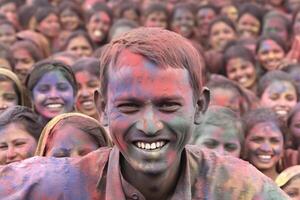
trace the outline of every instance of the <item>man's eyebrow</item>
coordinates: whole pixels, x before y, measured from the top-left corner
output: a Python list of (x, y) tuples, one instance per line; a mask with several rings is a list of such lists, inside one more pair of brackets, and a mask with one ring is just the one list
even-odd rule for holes
[[(166, 95), (162, 96), (154, 97), (153, 101), (158, 102), (162, 101), (183, 100), (184, 98), (180, 95)], [(142, 98), (140, 98), (132, 96), (121, 96), (116, 98), (115, 98), (113, 102), (127, 101), (136, 102), (142, 101)]]

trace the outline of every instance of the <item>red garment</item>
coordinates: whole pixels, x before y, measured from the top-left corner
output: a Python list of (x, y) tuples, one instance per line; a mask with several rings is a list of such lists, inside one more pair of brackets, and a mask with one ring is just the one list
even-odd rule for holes
[[(84, 157), (78, 159), (66, 158), (61, 159), (36, 157), (0, 168), (0, 197), (4, 200), (18, 200), (22, 199), (39, 200), (104, 200), (145, 199), (142, 194), (138, 191), (123, 178), (120, 171), (119, 160), (120, 152), (115, 146), (113, 149), (103, 148), (91, 153)], [(289, 199), (272, 181), (246, 162), (232, 157), (221, 157), (213, 153), (208, 153), (195, 146), (188, 145), (183, 152), (182, 157), (183, 167), (176, 188), (170, 198), (172, 200), (187, 200), (191, 199), (196, 200), (255, 200), (266, 199), (270, 200)]]

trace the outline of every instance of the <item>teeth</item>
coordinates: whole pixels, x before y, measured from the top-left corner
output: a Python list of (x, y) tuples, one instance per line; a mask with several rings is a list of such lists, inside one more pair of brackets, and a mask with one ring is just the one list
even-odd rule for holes
[(61, 108), (62, 106), (62, 104), (48, 104), (47, 107), (50, 108)]
[(239, 82), (242, 83), (246, 82), (248, 79), (244, 77), (244, 78), (239, 79)]
[(267, 160), (271, 159), (271, 155), (259, 155), (258, 157), (262, 159)]
[(277, 110), (276, 113), (280, 115), (287, 115), (287, 111), (285, 110)]
[(96, 30), (95, 32), (94, 30), (94, 35), (98, 37), (102, 36), (102, 32), (100, 30)]
[(135, 144), (138, 148), (143, 149), (150, 150), (154, 150), (160, 148), (164, 146), (166, 142), (162, 141), (158, 141), (156, 142), (150, 143), (140, 142), (136, 142)]
[(86, 101), (82, 103), (82, 105), (87, 106), (93, 105), (93, 102), (91, 101)]

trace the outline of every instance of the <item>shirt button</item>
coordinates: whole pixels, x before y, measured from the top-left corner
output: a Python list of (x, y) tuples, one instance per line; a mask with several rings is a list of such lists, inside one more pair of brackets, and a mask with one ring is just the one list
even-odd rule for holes
[(135, 193), (132, 194), (132, 199), (134, 200), (138, 200), (139, 198), (139, 196)]

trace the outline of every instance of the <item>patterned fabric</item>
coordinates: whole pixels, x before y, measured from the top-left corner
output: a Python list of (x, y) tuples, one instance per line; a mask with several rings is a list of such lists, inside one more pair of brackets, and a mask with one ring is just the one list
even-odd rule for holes
[[(63, 159), (36, 157), (18, 163), (14, 163), (0, 168), (0, 197), (4, 200), (18, 200), (22, 199), (39, 200), (120, 200), (136, 199), (144, 200), (144, 196), (122, 177), (119, 164), (120, 152), (116, 147), (111, 148), (103, 148), (91, 153), (84, 157), (75, 159), (69, 158), (61, 158)], [(289, 199), (270, 179), (266, 177), (246, 162), (240, 160), (232, 157), (221, 157), (213, 153), (208, 153), (195, 146), (188, 145), (183, 152), (182, 157), (183, 167), (176, 187), (169, 199), (174, 200), (260, 200), (264, 199), (271, 200), (280, 200)]]

